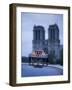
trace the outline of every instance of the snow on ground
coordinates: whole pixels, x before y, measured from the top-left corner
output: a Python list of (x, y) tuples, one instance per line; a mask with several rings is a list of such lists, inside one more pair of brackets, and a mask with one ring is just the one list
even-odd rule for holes
[(21, 70), (21, 76), (24, 77), (38, 76), (50, 76), (59, 75), (63, 75), (63, 71), (62, 66), (58, 65), (49, 65), (45, 67), (40, 68), (38, 67), (31, 66), (27, 64), (22, 63)]

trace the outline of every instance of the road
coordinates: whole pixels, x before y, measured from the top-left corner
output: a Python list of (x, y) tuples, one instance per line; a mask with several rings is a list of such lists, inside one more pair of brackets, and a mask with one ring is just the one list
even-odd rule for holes
[(40, 68), (38, 67), (34, 67), (27, 64), (22, 63), (21, 70), (21, 75), (22, 77), (26, 77), (39, 76), (50, 76), (59, 75), (63, 75), (63, 69), (62, 68), (58, 68), (58, 64), (56, 67), (56, 65), (52, 66), (54, 65), (49, 65), (45, 67)]

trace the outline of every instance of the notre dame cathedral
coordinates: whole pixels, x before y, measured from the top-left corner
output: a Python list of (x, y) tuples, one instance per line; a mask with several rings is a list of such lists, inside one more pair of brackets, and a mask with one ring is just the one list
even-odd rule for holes
[(46, 41), (45, 36), (45, 30), (43, 26), (39, 25), (38, 26), (34, 25), (33, 30), (33, 42), (32, 40), (33, 47), (33, 51), (40, 50), (45, 50), (43, 51), (49, 55), (54, 55), (55, 56), (55, 60), (59, 60), (60, 58), (60, 53), (63, 48), (63, 45), (60, 45), (59, 32), (59, 28), (57, 24), (52, 24), (54, 25), (49, 25), (48, 32), (48, 38)]

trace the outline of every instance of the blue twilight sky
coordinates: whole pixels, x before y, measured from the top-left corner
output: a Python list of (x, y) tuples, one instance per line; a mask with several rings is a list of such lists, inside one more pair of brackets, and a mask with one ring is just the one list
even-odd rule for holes
[(48, 13), (50, 14), (46, 13), (48, 14), (44, 13), (46, 14), (42, 13), (43, 14), (37, 13), (33, 13), (21, 12), (21, 34), (22, 32), (21, 38), (22, 40), (21, 41), (22, 49), (21, 50), (22, 56), (28, 56), (29, 54), (29, 52), (30, 54), (32, 50), (32, 46), (33, 34), (33, 26), (36, 25), (40, 25), (44, 26), (45, 30), (45, 37), (47, 40), (48, 36), (48, 29), (49, 25), (55, 24), (56, 23), (58, 25), (59, 29), (59, 33), (60, 43), (63, 44), (63, 15), (61, 14), (52, 14)]

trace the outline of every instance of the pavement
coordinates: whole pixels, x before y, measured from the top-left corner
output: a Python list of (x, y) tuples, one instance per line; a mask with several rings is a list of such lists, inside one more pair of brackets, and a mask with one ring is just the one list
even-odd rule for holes
[(36, 67), (32, 67), (34, 66), (27, 64), (29, 63), (24, 64), (26, 63), (22, 63), (21, 72), (22, 70), (21, 75), (22, 77), (27, 76), (48, 76), (59, 75), (63, 75), (63, 67), (60, 65), (51, 65), (53, 64), (44, 65), (44, 67), (40, 68)]
[(54, 67), (55, 67), (63, 70), (63, 66), (56, 64), (58, 65), (54, 65), (50, 64), (47, 66)]

